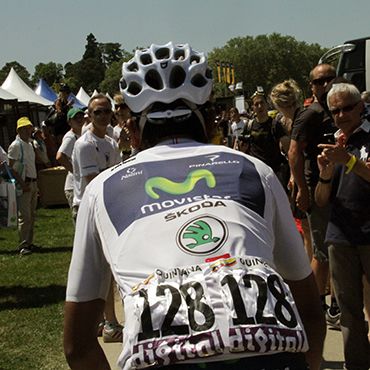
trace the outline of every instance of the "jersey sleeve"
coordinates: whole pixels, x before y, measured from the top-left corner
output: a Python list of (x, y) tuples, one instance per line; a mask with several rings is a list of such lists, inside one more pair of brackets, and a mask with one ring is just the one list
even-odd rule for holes
[(76, 149), (75, 155), (77, 160), (78, 160), (81, 173), (81, 178), (92, 174), (97, 174), (100, 172), (99, 167), (99, 162), (97, 158), (97, 150), (95, 146), (91, 143), (83, 141)]
[(21, 153), (20, 144), (18, 144), (18, 146), (16, 141), (9, 146), (8, 151), (8, 155), (9, 159), (11, 159), (17, 161), (21, 159)]
[(85, 302), (100, 298), (106, 300), (111, 279), (110, 267), (103, 253), (100, 239), (98, 235), (94, 218), (94, 214), (95, 204), (94, 199), (87, 189), (80, 206), (77, 219), (72, 258), (69, 271), (68, 279), (66, 300), (73, 302)]
[(76, 139), (75, 138), (68, 135), (66, 135), (63, 139), (61, 146), (59, 147), (58, 152), (65, 154), (68, 158), (70, 158), (72, 157), (72, 153)]
[(292, 133), (291, 138), (296, 141), (310, 142), (312, 134), (316, 132), (314, 126), (318, 118), (318, 114), (315, 110), (308, 108), (302, 110), (294, 122), (292, 129)]

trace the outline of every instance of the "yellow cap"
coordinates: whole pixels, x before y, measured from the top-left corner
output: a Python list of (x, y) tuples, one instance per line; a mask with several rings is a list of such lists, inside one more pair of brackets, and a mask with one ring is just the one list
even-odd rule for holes
[(21, 117), (23, 118), (18, 119), (17, 124), (17, 132), (19, 128), (27, 126), (32, 126), (33, 128), (33, 125), (29, 119), (30, 118), (25, 117)]

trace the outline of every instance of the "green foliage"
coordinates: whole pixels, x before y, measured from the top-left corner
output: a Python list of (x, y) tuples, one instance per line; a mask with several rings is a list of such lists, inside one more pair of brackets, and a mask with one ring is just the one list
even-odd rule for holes
[(269, 92), (274, 85), (286, 79), (293, 78), (298, 83), (301, 88), (303, 93), (303, 97), (307, 97), (311, 95), (309, 87), (309, 71), (316, 66), (319, 59), (324, 53), (327, 50), (322, 48), (317, 44), (313, 44), (309, 45), (305, 42), (298, 42), (294, 37), (288, 36), (283, 36), (277, 33), (269, 35), (260, 35), (255, 38), (251, 36), (241, 37), (234, 38), (228, 41), (226, 45), (220, 48), (214, 48), (212, 52), (208, 55), (210, 63), (215, 73), (215, 83), (216, 97), (224, 96), (226, 91), (228, 90), (222, 73), (222, 83), (218, 82), (216, 61), (226, 61), (233, 64), (235, 76), (235, 83), (239, 82), (243, 82), (244, 91), (247, 98), (251, 96), (258, 86), (262, 86), (266, 92)]
[(122, 66), (123, 62), (130, 60), (134, 55), (125, 51), (124, 49), (122, 53), (124, 57), (118, 62), (113, 62), (110, 66), (105, 72), (105, 77), (101, 84), (99, 85), (100, 91), (108, 92), (112, 96), (117, 93), (119, 93), (119, 81), (122, 76)]
[(121, 49), (121, 44), (119, 43), (100, 43), (99, 46), (102, 54), (104, 65), (105, 63), (106, 67), (110, 67), (114, 62), (119, 62), (123, 57), (123, 49)]
[(22, 80), (30, 87), (32, 87), (32, 84), (30, 80), (30, 74), (24, 66), (23, 66), (19, 63), (15, 61), (7, 63), (6, 63), (4, 67), (0, 70), (0, 85), (4, 82), (13, 66), (14, 69)]
[(38, 209), (35, 227), (35, 243), (43, 245), (43, 249), (38, 253), (26, 256), (20, 256), (18, 252), (18, 232), (16, 228), (2, 229), (0, 239), (0, 269), (1, 273), (0, 294), (0, 335), (2, 339), (0, 343), (0, 369), (5, 370), (23, 369), (28, 370), (38, 369), (49, 370), (56, 370), (69, 369), (64, 357), (62, 344), (63, 332), (64, 307), (66, 283), (71, 254), (74, 229), (69, 208), (55, 208), (51, 209)]
[(85, 53), (83, 54), (83, 58), (84, 60), (91, 59), (97, 59), (101, 61), (102, 61), (102, 54), (98, 43), (95, 37), (91, 32), (87, 37), (87, 39), (86, 37), (87, 43), (85, 47)]
[(43, 78), (48, 85), (51, 86), (55, 83), (58, 83), (63, 77), (63, 68), (62, 64), (58, 64), (53, 62), (46, 63), (48, 64), (40, 63), (35, 66), (35, 72), (33, 76), (32, 77), (32, 82), (36, 85), (40, 79), (41, 78)]
[[(277, 83), (289, 78), (294, 78), (302, 89), (302, 99), (312, 95), (309, 86), (309, 72), (317, 63), (326, 50), (317, 44), (309, 44), (297, 41), (294, 37), (274, 33), (269, 35), (237, 37), (230, 40), (224, 46), (215, 48), (208, 54), (209, 62), (214, 71), (215, 77), (215, 97), (234, 96), (234, 93), (230, 91), (222, 73), (222, 81), (218, 83), (216, 61), (228, 62), (234, 65), (235, 83), (243, 82), (245, 97), (250, 97), (256, 89), (256, 86), (262, 86), (267, 93)], [(32, 80), (35, 85), (41, 77), (52, 87), (59, 82), (67, 82), (75, 93), (82, 86), (86, 92), (91, 93), (96, 89), (113, 95), (119, 91), (118, 84), (121, 77), (121, 66), (123, 61), (128, 61), (133, 55), (136, 49), (144, 49), (138, 47), (130, 53), (123, 49), (121, 43), (99, 43), (91, 32), (86, 39), (85, 51), (81, 60), (73, 64), (69, 62), (64, 67), (64, 72), (61, 65), (53, 62), (37, 64)], [(32, 86), (30, 75), (25, 68), (15, 61), (7, 64), (0, 70), (0, 84), (4, 81), (12, 66), (27, 85)]]
[(66, 79), (73, 78), (77, 85), (83, 87), (86, 92), (92, 92), (96, 89), (98, 89), (100, 83), (104, 80), (105, 72), (105, 68), (104, 64), (97, 59), (93, 58), (89, 58), (87, 59), (83, 59), (68, 67), (65, 75)]

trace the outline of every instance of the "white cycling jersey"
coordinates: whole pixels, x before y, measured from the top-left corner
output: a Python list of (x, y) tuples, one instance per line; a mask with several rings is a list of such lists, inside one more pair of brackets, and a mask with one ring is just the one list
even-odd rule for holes
[(144, 151), (100, 175), (89, 184), (79, 210), (76, 233), (67, 289), (67, 300), (77, 302), (88, 301), (99, 298), (106, 299), (112, 270), (124, 302), (125, 314), (124, 345), (118, 364), (124, 369), (166, 365), (175, 363), (216, 361), (288, 351), (306, 351), (308, 347), (306, 336), (289, 288), (281, 279), (300, 280), (308, 276), (312, 271), (299, 234), (294, 223), (285, 193), (272, 170), (258, 160), (226, 147), (200, 144), (189, 140), (182, 140), (176, 145), (169, 141)]

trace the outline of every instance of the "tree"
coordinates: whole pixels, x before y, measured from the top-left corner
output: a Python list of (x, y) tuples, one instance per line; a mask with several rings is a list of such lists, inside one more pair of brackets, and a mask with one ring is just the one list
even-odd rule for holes
[(112, 96), (117, 93), (119, 93), (119, 82), (122, 75), (122, 66), (123, 62), (130, 60), (134, 55), (123, 50), (124, 58), (117, 62), (113, 62), (110, 66), (105, 72), (105, 77), (99, 87), (101, 91), (108, 92)]
[(92, 58), (95, 59), (100, 59), (102, 62), (102, 54), (98, 43), (95, 37), (91, 32), (86, 38), (87, 42), (86, 46), (85, 47), (85, 53), (83, 54), (83, 58), (84, 60)]
[(75, 82), (73, 83), (78, 86), (82, 86), (87, 93), (92, 92), (96, 89), (98, 89), (99, 85), (104, 79), (105, 72), (105, 68), (103, 64), (98, 62), (98, 60), (94, 58), (87, 59), (83, 59), (73, 64), (69, 64), (66, 70), (66, 74), (65, 75), (66, 79), (70, 79)]
[[(228, 41), (226, 45), (220, 48), (214, 48), (212, 52), (208, 54), (209, 62), (216, 74), (217, 70), (216, 65), (216, 61), (226, 61), (233, 64), (235, 76), (235, 82), (243, 82), (244, 90), (246, 97), (250, 97), (256, 89), (257, 86), (262, 86), (267, 94), (275, 84), (292, 77), (299, 85), (302, 90), (303, 98), (310, 96), (311, 92), (309, 88), (309, 73), (312, 68), (317, 65), (319, 59), (327, 49), (323, 49), (317, 44), (308, 45), (306, 42), (299, 42), (290, 36), (282, 36), (276, 32), (268, 36), (266, 35), (260, 35), (255, 38), (251, 36), (241, 37), (234, 38)], [(216, 96), (233, 95), (229, 91), (225, 82), (218, 82), (217, 75), (215, 77), (215, 84)]]
[(15, 61), (7, 63), (6, 63), (4, 67), (0, 70), (0, 85), (4, 82), (8, 75), (12, 67), (16, 71), (19, 76), (28, 86), (32, 88), (32, 84), (30, 80), (30, 74), (24, 66), (23, 66), (19, 63)]
[(46, 64), (40, 63), (35, 66), (35, 72), (33, 76), (32, 77), (32, 82), (36, 85), (40, 79), (42, 77), (45, 81), (50, 87), (55, 83), (59, 82), (63, 77), (63, 68), (62, 64), (57, 64), (53, 62), (50, 62)]

